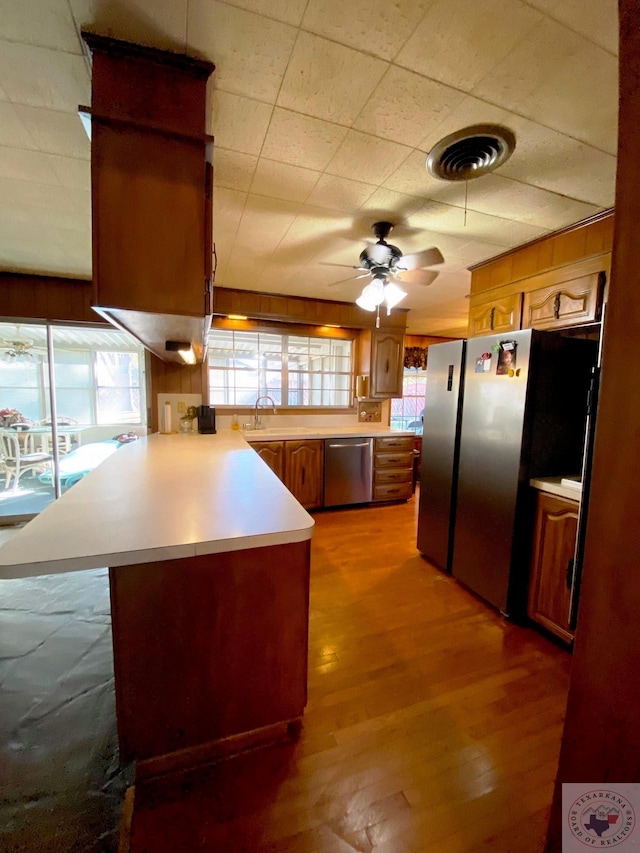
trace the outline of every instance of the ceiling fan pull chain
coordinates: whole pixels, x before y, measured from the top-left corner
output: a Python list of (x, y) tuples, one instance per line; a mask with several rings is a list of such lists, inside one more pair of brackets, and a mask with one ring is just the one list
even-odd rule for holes
[(465, 190), (464, 213), (464, 227), (466, 227), (467, 221), (467, 214), (468, 192), (468, 180), (465, 180)]

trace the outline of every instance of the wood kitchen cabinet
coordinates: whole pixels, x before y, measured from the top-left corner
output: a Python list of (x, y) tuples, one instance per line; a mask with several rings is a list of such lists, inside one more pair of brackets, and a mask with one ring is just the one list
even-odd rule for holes
[(524, 294), (522, 328), (557, 329), (586, 324), (600, 322), (603, 297), (606, 280), (604, 270), (554, 285), (530, 291)]
[(573, 580), (573, 564), (578, 522), (579, 503), (538, 491), (537, 497), (535, 527), (529, 585), (528, 614), (531, 619), (567, 643), (572, 643), (574, 636), (569, 624), (569, 615), (571, 591)]
[(251, 446), (266, 463), (271, 468), (281, 481), (284, 481), (285, 460), (284, 447), (285, 441), (267, 441), (251, 443)]
[(163, 360), (181, 361), (177, 351), (165, 348), (167, 341), (192, 343), (198, 361), (202, 359), (212, 311), (212, 141), (205, 133), (212, 63), (170, 52), (136, 45), (88, 33), (82, 35), (92, 55), (91, 153), (94, 308), (105, 318), (133, 333), (146, 347)]
[(406, 500), (412, 496), (413, 488), (414, 436), (409, 436), (374, 438), (373, 491), (373, 501)]
[(370, 396), (374, 398), (397, 398), (402, 397), (403, 388), (404, 348), (404, 331), (395, 329), (382, 329), (373, 331), (371, 335), (371, 360), (370, 383)]
[(324, 441), (320, 440), (282, 440), (278, 441), (251, 442), (251, 446), (269, 466), (299, 502), (307, 509), (320, 508), (323, 503)]
[(469, 337), (480, 336), (495, 333), (504, 333), (520, 329), (522, 310), (522, 293), (514, 293), (495, 300), (470, 307), (469, 317)]
[(323, 470), (324, 444), (323, 440), (289, 441), (284, 442), (285, 467), (284, 476), (284, 483), (300, 503), (307, 509), (317, 508), (323, 505)]

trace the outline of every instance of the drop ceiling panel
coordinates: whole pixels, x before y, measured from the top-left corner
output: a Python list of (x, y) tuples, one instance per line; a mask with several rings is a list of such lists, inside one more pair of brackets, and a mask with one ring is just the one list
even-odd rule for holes
[(412, 147), (418, 145), (428, 131), (432, 124), (441, 122), (464, 97), (462, 93), (412, 72), (395, 66), (391, 66), (373, 95), (354, 123), (354, 128)]
[(187, 45), (187, 14), (188, 0), (120, 0), (114, 3), (101, 0), (65, 0), (70, 6), (79, 30), (86, 29), (116, 38), (183, 53)]
[(391, 61), (405, 43), (419, 23), (424, 13), (432, 4), (433, 0), (397, 0), (391, 4), (386, 0), (351, 0), (347, 8), (342, 0), (309, 0), (302, 24), (305, 29), (334, 41)]
[(344, 177), (353, 178), (378, 186), (412, 153), (411, 148), (367, 134), (351, 130), (347, 134), (340, 147), (328, 165), (326, 170), (332, 174)]
[(69, 188), (82, 190), (89, 194), (91, 187), (91, 181), (90, 162), (87, 160), (67, 157), (51, 154), (47, 154), (46, 156), (61, 185)]
[(269, 104), (215, 89), (213, 101), (211, 132), (214, 136), (216, 146), (247, 154), (258, 155), (261, 150), (274, 108)]
[(41, 151), (90, 160), (90, 143), (79, 119), (77, 113), (61, 112), (39, 108), (16, 105), (15, 110), (18, 117), (33, 141), (34, 146)]
[(618, 53), (618, 18), (616, 4), (606, 0), (590, 0), (588, 7), (588, 14), (585, 14), (585, 5), (584, 0), (564, 0), (560, 3), (555, 0), (528, 0), (529, 4), (578, 33), (615, 55)]
[(279, 106), (340, 124), (350, 124), (358, 115), (388, 67), (386, 62), (308, 33), (300, 31), (277, 100)]
[(275, 108), (262, 151), (264, 157), (316, 170), (324, 170), (336, 152), (347, 133), (347, 128), (287, 110)]
[(611, 91), (615, 88), (617, 77), (617, 61), (614, 56), (545, 17), (540, 21), (534, 38), (524, 40), (507, 56), (487, 73), (474, 87), (474, 94), (604, 150), (611, 150), (610, 128), (615, 125), (617, 113), (617, 100), (611, 100)]
[(225, 0), (231, 5), (295, 26), (299, 25), (303, 16), (307, 0)]
[[(473, 210), (467, 211), (466, 217), (463, 209), (430, 201), (412, 217), (414, 221), (422, 222), (427, 230), (455, 235), (464, 234), (471, 239), (477, 239), (506, 248), (518, 245), (540, 237), (547, 233), (545, 229), (511, 220), (503, 217), (481, 213)], [(500, 254), (498, 249), (494, 254)]]
[(213, 0), (190, 0), (188, 20), (188, 46), (191, 51), (198, 51), (212, 59), (216, 65), (215, 84), (218, 89), (272, 103), (275, 102), (296, 38), (296, 28)]
[(0, 0), (0, 19), (2, 23), (2, 37), (7, 40), (74, 53), (81, 53), (81, 47), (75, 31), (73, 19), (68, 5), (55, 0)]
[(308, 197), (307, 202), (318, 207), (347, 212), (356, 209), (370, 197), (374, 188), (369, 184), (324, 173), (320, 178)]
[(431, 197), (439, 202), (464, 208), (466, 195), (468, 209), (489, 214), (497, 212), (504, 218), (545, 228), (551, 227), (558, 229), (597, 213), (600, 208), (516, 181), (501, 177), (497, 172), (467, 183), (466, 188), (464, 182), (442, 182), (440, 191), (432, 193)]
[(0, 147), (0, 177), (32, 182), (58, 185), (60, 183), (49, 159), (48, 155), (37, 151), (16, 148)]
[(262, 157), (258, 162), (251, 189), (251, 193), (296, 202), (305, 202), (321, 176), (320, 172), (272, 160)]
[(542, 18), (539, 12), (523, 3), (506, 0), (475, 0), (468, 2), (436, 0), (426, 14), (416, 31), (396, 58), (397, 63), (430, 78), (440, 81), (460, 90), (469, 90), (496, 67), (520, 41), (524, 39)]
[(83, 56), (31, 45), (0, 41), (0, 77), (6, 97), (14, 103), (70, 112), (76, 112), (78, 104), (90, 102), (90, 82)]
[(216, 185), (222, 187), (238, 190), (242, 192), (248, 192), (251, 186), (257, 162), (257, 157), (220, 148), (214, 150), (214, 172)]

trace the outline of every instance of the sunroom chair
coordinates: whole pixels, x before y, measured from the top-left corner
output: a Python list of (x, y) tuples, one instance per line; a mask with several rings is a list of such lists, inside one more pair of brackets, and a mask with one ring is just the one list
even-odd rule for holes
[(0, 451), (5, 470), (5, 490), (9, 488), (12, 478), (14, 479), (13, 490), (17, 489), (21, 476), (30, 471), (41, 473), (45, 471), (50, 464), (52, 456), (43, 452), (29, 453), (24, 453), (21, 448), (18, 433), (11, 429), (0, 429)]
[[(68, 434), (58, 435), (58, 450), (60, 454), (65, 454), (70, 452), (73, 448), (73, 443), (72, 436)], [(65, 416), (58, 416), (56, 421), (57, 426), (72, 426), (78, 423), (75, 419)], [(52, 428), (52, 422), (51, 418), (46, 418), (36, 422), (36, 426)], [(47, 438), (47, 446), (50, 451), (53, 452), (51, 433)], [(32, 435), (30, 438), (35, 442), (35, 436)], [(33, 445), (28, 449), (35, 450)]]

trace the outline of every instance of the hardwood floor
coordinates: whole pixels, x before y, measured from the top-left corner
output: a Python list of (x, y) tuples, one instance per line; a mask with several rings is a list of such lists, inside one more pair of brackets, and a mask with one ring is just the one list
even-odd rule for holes
[(202, 850), (229, 853), (424, 853), (431, 850), (440, 853), (541, 853), (554, 780), (569, 677), (570, 655), (532, 630), (509, 623), (423, 559), (415, 549), (415, 498), (407, 504), (317, 513), (312, 551), (309, 698), (300, 741), (243, 755), (181, 777), (137, 785), (130, 841), (131, 853)]

